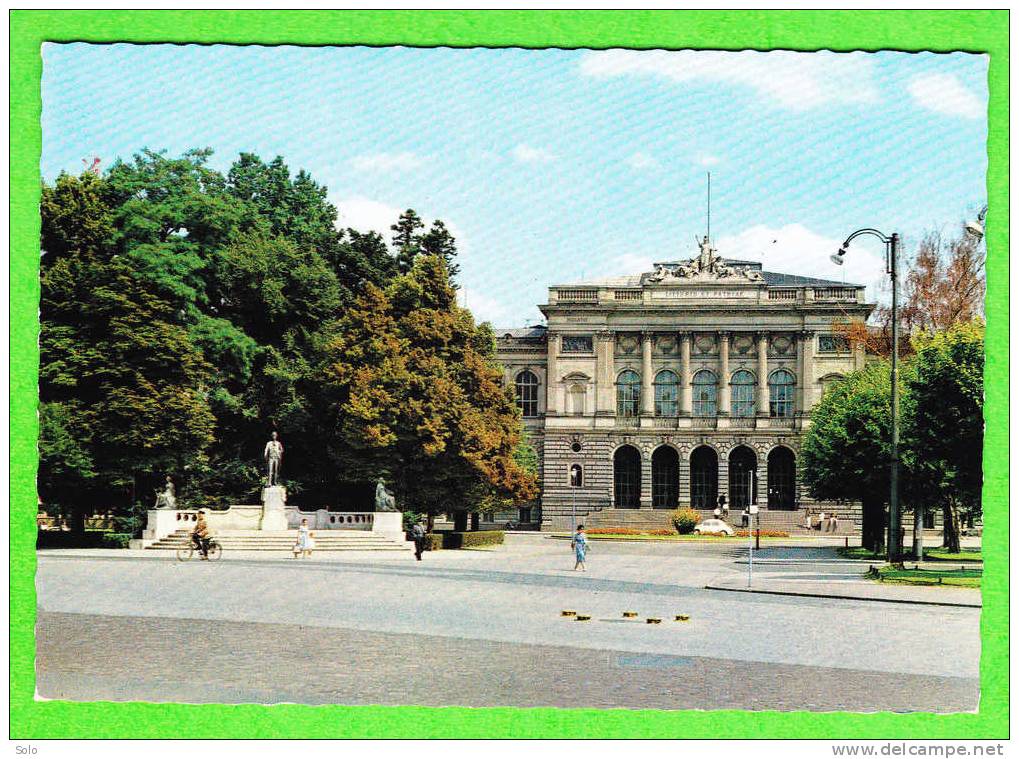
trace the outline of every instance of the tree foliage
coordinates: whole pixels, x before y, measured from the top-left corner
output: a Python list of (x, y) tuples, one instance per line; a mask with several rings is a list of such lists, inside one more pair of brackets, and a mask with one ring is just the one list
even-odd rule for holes
[[(519, 424), (494, 380), (491, 337), (455, 304), (449, 270), (456, 256), (455, 240), (440, 220), (425, 232), (422, 220), (410, 209), (397, 220), (393, 254), (379, 234), (338, 228), (340, 213), (328, 200), (328, 191), (303, 170), (293, 174), (281, 157), (268, 162), (245, 152), (223, 173), (210, 167), (211, 150), (191, 150), (176, 158), (145, 149), (129, 161), (117, 160), (104, 175), (61, 176), (42, 190), (41, 491), (47, 510), (79, 514), (92, 510), (132, 511), (140, 501), (150, 506), (153, 487), (170, 473), (185, 504), (223, 505), (258, 493), (261, 448), (271, 429), (278, 431), (288, 450), (282, 477), (297, 501), (308, 507), (336, 503), (341, 484), (374, 478), (383, 466), (421, 454), (461, 466), (444, 481), (433, 481), (431, 501), (458, 499), (473, 485), (513, 491), (526, 479), (508, 462)], [(347, 362), (356, 379), (375, 375), (393, 383), (357, 392), (347, 403), (336, 403), (336, 345), (348, 346)], [(364, 345), (353, 345), (344, 335), (352, 323), (361, 323)], [(384, 455), (396, 434), (402, 459)], [(451, 397), (457, 400), (460, 418), (444, 408)], [(478, 392), (478, 405), (463, 402), (464, 393)], [(409, 409), (396, 410), (391, 399), (410, 400)], [(398, 425), (413, 420), (409, 433)]]
[(386, 289), (369, 288), (347, 314), (329, 348), (333, 359), (326, 373), (336, 400), (335, 412), (343, 442), (356, 461), (388, 474), (406, 508), (429, 513), (469, 510), (489, 498), (528, 499), (536, 494), (535, 474), (520, 463), (520, 416), (490, 356), (491, 330), (477, 327), (469, 311), (457, 306), (443, 258), (433, 255), (420, 255), (409, 272), (394, 279)]
[(813, 497), (817, 499), (859, 501), (863, 504), (863, 545), (874, 550), (880, 549), (883, 542), (884, 506), (889, 488), (890, 437), (889, 433), (891, 412), (889, 367), (883, 362), (875, 362), (864, 369), (849, 375), (826, 391), (811, 413), (811, 423), (802, 441), (799, 461), (802, 480)]
[[(982, 477), (984, 344), (982, 322), (972, 320), (938, 332), (920, 332), (913, 336), (914, 355), (900, 367), (900, 498), (903, 505), (943, 510), (945, 545), (958, 551), (959, 514), (979, 514)], [(890, 374), (887, 362), (878, 361), (848, 376), (828, 390), (811, 412), (811, 424), (802, 441), (800, 461), (802, 478), (814, 498), (862, 501), (864, 511), (864, 546), (881, 549), (884, 507), (889, 495), (890, 433)]]
[(959, 513), (977, 515), (981, 512), (983, 413), (984, 329), (979, 321), (955, 325), (942, 332), (918, 335), (915, 339), (914, 371), (908, 382), (910, 403), (903, 430), (904, 445), (913, 462), (915, 497), (932, 506), (941, 505), (944, 521), (944, 541), (949, 550), (959, 552)]

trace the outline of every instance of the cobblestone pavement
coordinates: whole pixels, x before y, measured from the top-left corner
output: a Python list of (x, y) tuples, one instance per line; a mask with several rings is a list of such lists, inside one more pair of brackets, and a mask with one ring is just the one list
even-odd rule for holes
[[(42, 612), (38, 624), (38, 692), (46, 698), (204, 702), (391, 704), (486, 706), (637, 708), (680, 709), (968, 711), (976, 708), (976, 687), (970, 679), (929, 676), (876, 677), (867, 671), (740, 662), (717, 658), (608, 650), (588, 651), (563, 646), (510, 644), (422, 635), (377, 633), (347, 629), (154, 617), (132, 618)], [(683, 636), (677, 622), (670, 627), (656, 627), (652, 634), (675, 641)], [(646, 627), (643, 621), (622, 624)]]
[[(573, 573), (568, 544), (529, 536), (492, 551), (439, 551), (416, 563), (411, 555), (319, 555), (306, 562), (278, 557), (230, 555), (217, 564), (176, 562), (172, 557), (129, 560), (41, 551), (37, 579), (40, 612), (39, 693), (46, 697), (186, 700), (491, 704), (679, 708), (755, 708), (951, 710), (975, 708), (979, 654), (979, 610), (705, 591), (705, 584), (731, 581), (747, 571), (730, 549), (702, 545), (599, 543), (592, 546), (588, 573)], [(824, 549), (774, 549), (761, 557), (814, 559), (797, 565), (755, 565), (755, 576), (789, 572), (849, 586), (866, 570)], [(189, 654), (163, 642), (207, 640), (217, 675), (215, 685), (195, 684)], [(110, 667), (95, 666), (77, 650), (102, 649), (107, 635), (120, 642)], [(592, 622), (569, 622), (558, 615), (563, 608), (590, 613)], [(642, 622), (622, 622), (621, 611), (633, 609)], [(680, 612), (692, 616), (688, 624), (668, 621)], [(643, 624), (644, 616), (665, 619), (661, 625)], [(146, 664), (148, 655), (166, 667)]]

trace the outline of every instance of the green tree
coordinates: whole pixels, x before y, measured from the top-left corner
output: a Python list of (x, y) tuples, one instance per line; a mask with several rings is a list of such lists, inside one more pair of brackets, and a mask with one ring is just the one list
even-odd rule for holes
[(449, 274), (451, 281), (455, 281), (459, 273), (459, 266), (456, 262), (457, 249), (456, 248), (455, 239), (441, 220), (435, 220), (428, 232), (420, 236), (419, 243), (421, 252), (427, 255), (438, 256), (442, 258)]
[(979, 514), (981, 510), (983, 419), (984, 328), (980, 321), (956, 324), (942, 332), (917, 334), (913, 340), (915, 352), (914, 371), (908, 380), (910, 402), (903, 426), (903, 448), (914, 463), (914, 497), (930, 504), (940, 504), (942, 509), (944, 546), (952, 552), (960, 551), (960, 514)]
[(131, 513), (136, 498), (148, 498), (147, 488), (167, 473), (174, 473), (186, 487), (191, 469), (200, 464), (212, 440), (214, 420), (207, 401), (208, 365), (179, 320), (178, 311), (158, 294), (152, 282), (137, 275), (128, 258), (115, 254), (108, 235), (90, 235), (88, 230), (111, 213), (104, 200), (108, 190), (97, 177), (64, 177), (53, 187), (43, 187), (42, 221), (43, 239), (61, 254), (52, 258), (48, 250), (42, 256), (40, 362), (41, 435), (39, 488), (46, 507), (71, 517), (77, 529), (83, 529), (85, 516), (97, 508), (123, 514)]
[(876, 361), (862, 370), (848, 375), (824, 394), (812, 410), (810, 426), (803, 438), (799, 460), (802, 480), (814, 499), (860, 501), (863, 509), (862, 541), (865, 548), (880, 551), (884, 545), (885, 507), (889, 491), (890, 433), (890, 378), (888, 364)]
[(399, 272), (406, 274), (412, 269), (416, 258), (421, 251), (419, 230), (424, 228), (424, 223), (413, 209), (407, 209), (400, 216), (397, 222), (390, 227), (393, 233), (391, 240), (396, 256), (396, 260)]

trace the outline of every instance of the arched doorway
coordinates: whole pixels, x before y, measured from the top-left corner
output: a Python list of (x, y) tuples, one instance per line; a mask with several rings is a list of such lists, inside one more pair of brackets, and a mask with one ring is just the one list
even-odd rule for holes
[(789, 448), (779, 445), (768, 454), (768, 509), (793, 509), (796, 505), (796, 473), (795, 456)]
[(757, 457), (753, 450), (746, 446), (741, 445), (734, 448), (729, 456), (729, 494), (730, 508), (742, 510), (752, 503), (756, 478)]
[(614, 508), (639, 508), (640, 496), (640, 473), (641, 466), (640, 455), (637, 449), (629, 445), (624, 445), (617, 450), (614, 455)]
[(691, 453), (690, 465), (691, 506), (695, 509), (713, 509), (717, 502), (718, 462), (718, 458), (714, 449), (708, 446), (700, 446)]
[(652, 507), (658, 509), (675, 509), (678, 505), (678, 478), (679, 460), (677, 452), (669, 446), (663, 445), (654, 451), (652, 458)]

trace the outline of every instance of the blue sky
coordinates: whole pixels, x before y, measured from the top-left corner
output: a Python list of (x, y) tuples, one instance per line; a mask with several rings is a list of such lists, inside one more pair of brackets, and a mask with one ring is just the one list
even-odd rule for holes
[(176, 155), (192, 147), (212, 147), (214, 167), (226, 169), (241, 151), (284, 157), (293, 171), (303, 167), (329, 189), (344, 226), (385, 231), (406, 206), (448, 223), (461, 245), (462, 297), (477, 316), (508, 328), (537, 320), (550, 284), (647, 270), (652, 262), (695, 256), (694, 237), (705, 232), (705, 171), (712, 172), (712, 236), (723, 257), (762, 259), (766, 269), (860, 282), (881, 298), (882, 254), (873, 242), (855, 242), (843, 272), (827, 260), (846, 234), (864, 225), (901, 233), (908, 248), (928, 228), (951, 230), (985, 203), (987, 57), (969, 54), (605, 51), (216, 46), (49, 44), (44, 45), (42, 175), (50, 181), (61, 171), (78, 172), (85, 156), (100, 155), (104, 165), (148, 147)]

